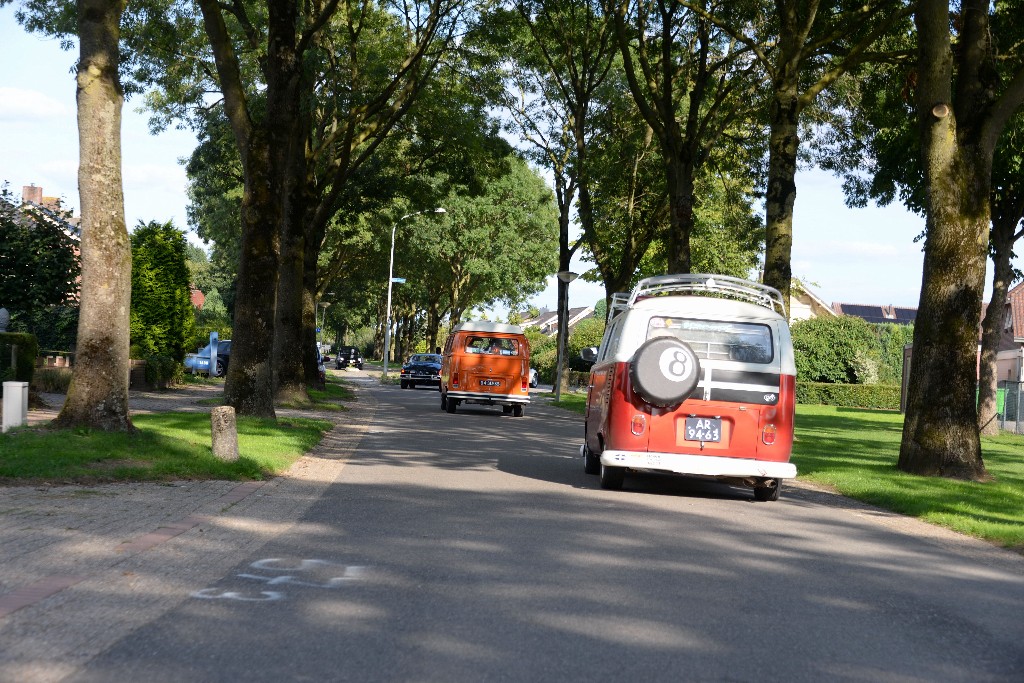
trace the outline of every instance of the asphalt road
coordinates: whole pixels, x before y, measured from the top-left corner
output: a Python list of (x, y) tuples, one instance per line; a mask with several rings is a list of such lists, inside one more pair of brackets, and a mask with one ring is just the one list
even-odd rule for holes
[(121, 640), (67, 679), (78, 681), (789, 681), (1024, 681), (1024, 564), (1019, 557), (822, 493), (790, 486), (777, 503), (754, 503), (748, 490), (667, 478), (629, 479), (623, 492), (602, 492), (577, 457), (581, 418), (543, 405), (529, 406), (525, 418), (503, 416), (499, 408), (461, 406), (454, 416), (442, 412), (437, 391), (372, 388), (379, 403), (375, 421), (342, 472), (289, 535), (279, 535), (213, 583), (195, 586), (190, 599)]

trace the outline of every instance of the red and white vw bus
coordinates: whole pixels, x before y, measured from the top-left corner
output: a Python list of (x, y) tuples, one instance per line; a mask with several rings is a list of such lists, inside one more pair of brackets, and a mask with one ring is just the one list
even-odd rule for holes
[(616, 294), (612, 302), (612, 316), (599, 349), (591, 349), (592, 366), (585, 421), (585, 440), (581, 449), (586, 473), (599, 475), (602, 488), (621, 489), (625, 474), (648, 470), (714, 478), (752, 487), (756, 501), (777, 501), (781, 480), (796, 477), (796, 467), (789, 462), (792, 448), (795, 404), (795, 367), (792, 344), (781, 293), (765, 285), (727, 276), (686, 274), (654, 277), (642, 280), (629, 295)]

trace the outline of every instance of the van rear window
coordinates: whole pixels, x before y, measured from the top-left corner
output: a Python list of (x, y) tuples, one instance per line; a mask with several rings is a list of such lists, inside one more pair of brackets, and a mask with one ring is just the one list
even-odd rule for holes
[(664, 336), (671, 336), (687, 343), (699, 358), (707, 360), (719, 360), (765, 364), (770, 363), (774, 356), (771, 330), (769, 326), (763, 324), (698, 320), (666, 317), (652, 317), (649, 323), (647, 339)]
[(519, 345), (517, 341), (513, 339), (501, 337), (475, 336), (471, 336), (467, 338), (466, 351), (470, 353), (490, 354), (494, 355), (515, 356), (519, 356)]

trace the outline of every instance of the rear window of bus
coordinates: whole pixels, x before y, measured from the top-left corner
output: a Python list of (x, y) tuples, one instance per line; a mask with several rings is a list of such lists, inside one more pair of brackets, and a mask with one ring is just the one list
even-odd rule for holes
[(652, 317), (649, 322), (647, 338), (666, 336), (672, 336), (688, 344), (695, 354), (703, 360), (718, 360), (765, 364), (771, 363), (774, 357), (771, 328), (765, 324), (698, 320), (666, 317)]
[(513, 339), (502, 337), (492, 337), (480, 335), (476, 335), (467, 337), (466, 348), (467, 353), (499, 355), (508, 356), (519, 356), (519, 343)]

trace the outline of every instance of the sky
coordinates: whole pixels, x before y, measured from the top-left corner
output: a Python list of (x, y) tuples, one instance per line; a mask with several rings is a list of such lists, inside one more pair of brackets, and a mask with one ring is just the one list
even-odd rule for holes
[[(921, 244), (912, 240), (923, 231), (924, 220), (897, 205), (852, 209), (845, 206), (839, 180), (824, 172), (811, 170), (798, 173), (792, 260), (793, 273), (825, 302), (889, 305), (916, 307), (919, 299), (922, 259)], [(0, 7), (0, 90), (0, 182), (8, 182), (13, 193), (20, 197), (22, 185), (41, 185), (46, 196), (59, 196), (78, 216), (77, 177), (78, 148), (73, 65), (78, 53), (62, 51), (57, 41), (25, 32), (15, 20), (14, 7)], [(173, 221), (178, 228), (187, 229), (186, 173), (180, 160), (188, 158), (197, 141), (191, 131), (169, 130), (153, 136), (148, 129), (148, 115), (140, 111), (141, 98), (124, 103), (122, 137), (123, 175), (126, 219), (130, 229), (140, 221)], [(570, 285), (570, 307), (592, 305), (604, 296), (603, 285), (577, 280)], [(545, 290), (530, 301), (534, 306), (554, 310), (558, 291), (552, 274)], [(575, 260), (571, 269), (579, 274), (593, 266)]]

